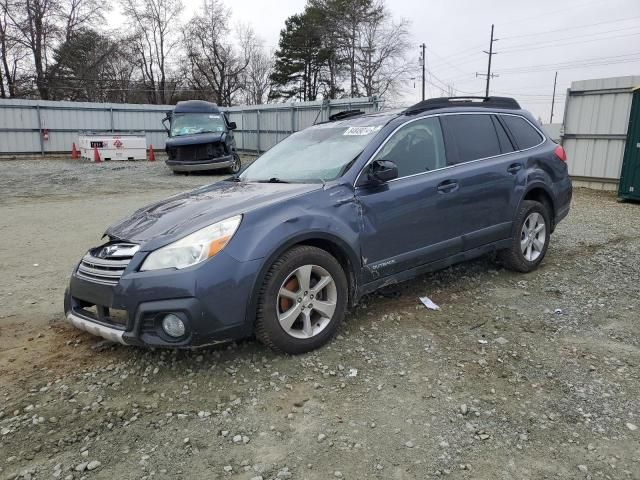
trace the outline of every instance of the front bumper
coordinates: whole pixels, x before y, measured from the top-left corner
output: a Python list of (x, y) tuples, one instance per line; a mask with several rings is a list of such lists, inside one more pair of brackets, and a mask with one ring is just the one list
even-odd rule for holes
[[(65, 297), (65, 314), (69, 322), (75, 327), (117, 343), (140, 346), (186, 348), (203, 346), (248, 337), (253, 331), (253, 322), (247, 320), (247, 307), (259, 268), (259, 261), (240, 262), (221, 251), (217, 256), (196, 266), (181, 270), (137, 271), (147, 253), (139, 252), (133, 258), (116, 285), (99, 284), (77, 275), (77, 268), (73, 273)], [(186, 325), (186, 334), (177, 340), (166, 334), (161, 327), (162, 318), (169, 313), (179, 316)]]
[(204, 160), (191, 160), (187, 161), (175, 160), (166, 160), (165, 162), (173, 171), (180, 172), (203, 171), (227, 168), (231, 167), (235, 160), (232, 154), (227, 156)]

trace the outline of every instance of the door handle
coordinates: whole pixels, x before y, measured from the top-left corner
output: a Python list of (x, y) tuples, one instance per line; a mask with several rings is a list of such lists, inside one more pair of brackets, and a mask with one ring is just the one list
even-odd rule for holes
[(442, 182), (437, 186), (437, 191), (440, 193), (449, 193), (457, 190), (459, 186), (458, 182), (455, 180), (446, 180)]
[(511, 164), (508, 168), (507, 171), (512, 174), (515, 174), (523, 168), (521, 164), (517, 163), (513, 163), (515, 164)]

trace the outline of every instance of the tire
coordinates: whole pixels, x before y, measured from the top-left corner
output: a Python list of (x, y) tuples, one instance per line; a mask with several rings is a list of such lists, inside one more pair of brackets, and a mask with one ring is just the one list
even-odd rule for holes
[(501, 262), (506, 268), (523, 273), (527, 273), (535, 270), (545, 257), (549, 243), (551, 231), (550, 214), (545, 205), (535, 201), (527, 200), (523, 201), (515, 219), (511, 247), (499, 252), (498, 257)]
[(241, 160), (238, 154), (234, 152), (234, 162), (232, 166), (227, 168), (226, 172), (230, 174), (236, 174), (240, 171), (242, 167)]
[(338, 261), (324, 250), (310, 246), (298, 246), (289, 250), (276, 260), (269, 270), (259, 291), (255, 329), (257, 339), (274, 350), (290, 354), (300, 354), (319, 348), (333, 338), (343, 321), (347, 305), (348, 285), (345, 273)]

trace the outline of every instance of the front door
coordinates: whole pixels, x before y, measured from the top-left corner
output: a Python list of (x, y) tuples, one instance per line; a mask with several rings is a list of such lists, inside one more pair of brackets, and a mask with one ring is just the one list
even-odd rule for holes
[[(399, 175), (396, 179), (379, 186), (363, 185), (356, 188), (356, 197), (361, 206), (361, 250), (366, 282), (380, 278), (457, 253), (461, 250), (461, 240), (456, 237), (452, 224), (454, 215), (451, 209), (456, 207), (448, 198), (456, 194), (457, 186), (450, 183), (446, 167), (446, 157), (441, 127), (438, 117), (428, 117), (411, 121), (401, 127), (392, 135), (375, 156), (373, 160), (390, 160), (396, 163)], [(361, 176), (366, 177), (366, 167)]]

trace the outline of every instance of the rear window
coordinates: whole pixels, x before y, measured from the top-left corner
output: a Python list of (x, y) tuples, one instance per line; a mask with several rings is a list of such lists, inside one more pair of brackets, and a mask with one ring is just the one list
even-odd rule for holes
[(501, 115), (501, 118), (504, 122), (511, 133), (517, 145), (518, 149), (522, 150), (533, 147), (541, 143), (543, 139), (536, 129), (526, 120), (523, 117), (511, 115)]
[(447, 132), (448, 139), (457, 151), (457, 159), (448, 157), (448, 163), (453, 164), (462, 163), (483, 158), (495, 156), (502, 154), (499, 141), (490, 115), (481, 114), (477, 115), (473, 114), (461, 114), (459, 115), (445, 115), (441, 117), (443, 123)]

